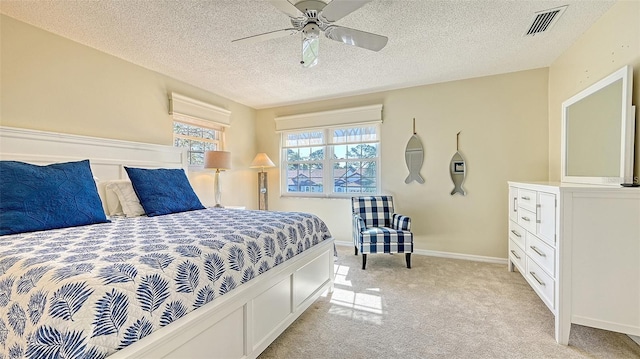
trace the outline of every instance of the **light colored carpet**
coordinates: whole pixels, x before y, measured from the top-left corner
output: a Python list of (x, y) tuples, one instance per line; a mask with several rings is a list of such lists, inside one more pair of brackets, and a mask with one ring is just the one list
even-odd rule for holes
[(554, 338), (554, 317), (518, 272), (509, 273), (504, 265), (412, 255), (412, 269), (406, 269), (404, 255), (377, 254), (368, 256), (367, 270), (361, 270), (361, 256), (355, 257), (352, 248), (338, 246), (335, 291), (320, 298), (260, 355), (261, 359), (284, 358), (498, 358), (640, 358), (640, 347), (625, 335), (572, 324), (569, 346), (558, 345)]

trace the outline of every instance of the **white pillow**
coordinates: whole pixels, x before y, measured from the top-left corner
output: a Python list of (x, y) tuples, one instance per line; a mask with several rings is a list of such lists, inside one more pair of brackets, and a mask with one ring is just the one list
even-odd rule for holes
[(132, 217), (144, 215), (145, 213), (133, 188), (131, 181), (127, 180), (114, 180), (108, 182), (105, 188), (106, 190), (106, 196), (107, 206), (111, 216), (124, 214), (127, 217)]
[(106, 207), (106, 212), (108, 216), (124, 216), (120, 202), (118, 197), (116, 193), (112, 189), (108, 189), (107, 186), (111, 181), (108, 181), (103, 184), (104, 195)]

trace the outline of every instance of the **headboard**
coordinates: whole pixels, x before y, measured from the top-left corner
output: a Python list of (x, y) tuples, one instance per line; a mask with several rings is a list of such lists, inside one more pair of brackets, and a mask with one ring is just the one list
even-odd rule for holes
[[(93, 174), (101, 183), (108, 180), (128, 178), (123, 166), (146, 168), (183, 168), (186, 172), (188, 168), (187, 154), (186, 149), (167, 146), (108, 139), (49, 132), (7, 127), (0, 126), (0, 160), (15, 160), (40, 165), (89, 159)], [(104, 206), (104, 190), (103, 186), (97, 186)]]

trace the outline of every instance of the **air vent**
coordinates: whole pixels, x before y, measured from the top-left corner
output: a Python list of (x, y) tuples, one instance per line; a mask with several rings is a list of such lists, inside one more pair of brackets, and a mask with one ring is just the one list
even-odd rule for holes
[(566, 5), (561, 7), (550, 9), (535, 13), (532, 23), (527, 31), (524, 36), (534, 36), (541, 33), (548, 31), (557, 21), (569, 5)]

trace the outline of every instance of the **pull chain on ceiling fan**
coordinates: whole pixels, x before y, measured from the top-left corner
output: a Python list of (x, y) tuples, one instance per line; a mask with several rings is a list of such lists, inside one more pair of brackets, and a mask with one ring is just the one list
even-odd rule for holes
[(325, 36), (332, 40), (374, 51), (378, 51), (385, 47), (388, 41), (388, 37), (332, 24), (371, 1), (372, 0), (333, 0), (327, 4), (319, 0), (306, 0), (300, 1), (294, 5), (286, 0), (270, 0), (271, 4), (289, 17), (292, 27), (251, 36), (234, 40), (231, 42), (242, 42), (249, 43), (302, 33), (302, 59), (300, 63), (306, 68), (315, 66), (318, 62), (319, 40), (319, 32), (324, 32)]

